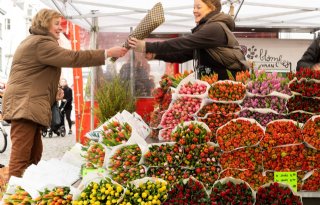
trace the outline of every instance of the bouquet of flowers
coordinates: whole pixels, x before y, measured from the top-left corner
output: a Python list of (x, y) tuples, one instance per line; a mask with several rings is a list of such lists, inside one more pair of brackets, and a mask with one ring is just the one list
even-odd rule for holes
[(314, 116), (314, 117), (307, 121), (303, 128), (302, 133), (305, 142), (306, 142), (314, 148), (318, 150), (320, 150), (320, 116)]
[(246, 91), (246, 90), (245, 86), (241, 83), (234, 82), (230, 81), (220, 81), (214, 84), (213, 84), (209, 90), (209, 96), (212, 100), (219, 101), (237, 101), (241, 100), (245, 97)]
[(124, 143), (130, 138), (132, 130), (131, 126), (127, 123), (120, 123), (119, 121), (115, 120), (112, 121), (107, 123), (108, 124), (103, 125), (102, 138), (102, 143), (107, 146), (115, 146)]

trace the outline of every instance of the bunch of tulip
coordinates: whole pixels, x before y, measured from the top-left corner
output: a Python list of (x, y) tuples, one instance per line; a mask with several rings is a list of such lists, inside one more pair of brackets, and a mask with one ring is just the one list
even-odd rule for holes
[(304, 78), (311, 79), (315, 79), (320, 80), (320, 72), (319, 70), (315, 70), (310, 68), (304, 68), (297, 71), (295, 76), (299, 79)]
[(206, 166), (217, 165), (221, 156), (221, 151), (220, 147), (205, 143), (203, 144), (197, 145), (193, 144), (184, 146), (184, 153), (182, 162), (181, 166), (193, 167), (196, 166)]
[(307, 170), (320, 169), (320, 151), (312, 148), (306, 147), (305, 146), (303, 150), (302, 148), (302, 154), (306, 159), (307, 160), (303, 163), (307, 165), (306, 166), (304, 169), (301, 170)]
[(125, 167), (127, 166), (117, 168), (117, 169), (110, 171), (109, 174), (113, 180), (120, 184), (125, 186), (128, 182), (138, 179), (144, 178), (146, 175), (146, 171), (144, 166), (142, 165), (134, 165), (136, 166), (131, 166)]
[(104, 162), (105, 154), (104, 147), (99, 143), (95, 142), (91, 142), (91, 144), (87, 150), (85, 155), (84, 156), (87, 162), (86, 165), (87, 168), (91, 168), (102, 167)]
[(202, 107), (200, 111), (197, 114), (198, 117), (205, 117), (206, 114), (218, 114), (227, 115), (236, 113), (240, 111), (241, 109), (242, 108), (238, 105), (240, 104), (232, 103), (221, 103), (213, 102)]
[(290, 84), (290, 89), (295, 92), (299, 93), (303, 96), (308, 97), (320, 97), (320, 83), (313, 81), (308, 81), (307, 79), (303, 79), (299, 81), (296, 80), (291, 83)]
[(181, 86), (181, 87), (178, 91), (179, 94), (183, 94), (196, 95), (200, 95), (205, 93), (206, 92), (207, 86), (206, 84), (202, 83), (194, 82), (196, 83), (193, 83), (189, 82), (185, 84)]
[(218, 74), (214, 73), (210, 75), (205, 75), (201, 76), (201, 81), (204, 81), (211, 85), (212, 84), (218, 81)]
[(174, 76), (170, 75), (167, 77), (171, 80), (172, 84), (171, 86), (176, 88), (183, 79), (190, 75), (193, 71), (191, 70), (189, 71), (184, 71), (183, 73), (179, 73), (172, 75)]
[(282, 145), (295, 144), (302, 143), (303, 141), (301, 130), (299, 127), (299, 124), (293, 121), (289, 120), (280, 120), (278, 121), (274, 121), (268, 124), (266, 128), (265, 136), (262, 140), (260, 144), (261, 147), (266, 149), (269, 148)]
[(284, 98), (283, 98), (275, 96), (264, 96), (266, 97), (258, 96), (246, 96), (241, 104), (244, 108), (269, 108), (279, 113), (286, 113), (287, 111), (287, 106), (286, 108), (287, 100)]
[(245, 86), (241, 83), (236, 83), (229, 81), (220, 81), (222, 82), (218, 82), (211, 86), (211, 87), (209, 90), (209, 96), (212, 100), (221, 101), (236, 101), (241, 100), (245, 97), (246, 91), (246, 90)]
[(184, 125), (182, 124), (176, 127), (175, 131), (171, 133), (171, 139), (176, 142), (177, 142), (182, 145), (199, 144), (206, 143), (204, 142), (209, 142), (211, 137), (211, 132), (207, 130), (200, 124), (196, 122), (192, 122), (188, 125)]
[(44, 192), (40, 192), (40, 196), (39, 197), (35, 199), (35, 203), (40, 205), (55, 204), (62, 204), (71, 205), (72, 203), (72, 196), (70, 193), (70, 188), (68, 187), (56, 187), (51, 190), (47, 189), (46, 188)]
[(159, 139), (163, 140), (161, 141), (165, 141), (169, 142), (167, 141), (172, 141), (171, 136), (172, 130), (175, 128), (173, 127), (169, 128), (166, 128), (159, 130)]
[(139, 162), (141, 158), (141, 151), (140, 147), (136, 144), (132, 144), (134, 145), (127, 145), (120, 148), (116, 150), (112, 157), (110, 158), (109, 167), (112, 171), (116, 170), (119, 168), (126, 168), (126, 167), (138, 165)]
[(286, 117), (285, 115), (273, 113), (274, 112), (265, 112), (265, 113), (257, 111), (246, 109), (245, 109), (241, 111), (239, 115), (241, 117), (247, 118), (254, 119), (261, 125), (265, 127), (269, 122), (280, 119), (285, 119)]
[(298, 196), (294, 195), (292, 191), (289, 187), (285, 186), (282, 186), (275, 182), (276, 183), (272, 183), (268, 186), (259, 188), (257, 193), (256, 194), (256, 205), (271, 205), (275, 204), (282, 205), (286, 205), (290, 204), (295, 205), (302, 205), (302, 202), (300, 196)]
[(196, 113), (199, 110), (200, 106), (202, 100), (200, 98), (182, 97), (180, 98), (179, 98), (174, 102), (173, 103), (169, 110), (167, 110), (163, 117), (161, 121), (161, 126), (164, 128), (170, 128), (174, 127), (181, 122), (190, 121), (193, 119), (192, 114)]
[(313, 114), (304, 112), (296, 111), (298, 112), (290, 113), (286, 116), (288, 117), (286, 118), (296, 121), (300, 123), (305, 123), (313, 116), (314, 116)]
[(187, 178), (187, 182), (180, 180), (179, 183), (175, 184), (173, 188), (168, 192), (168, 199), (162, 204), (167, 205), (171, 205), (175, 204), (184, 205), (207, 205), (209, 201), (208, 196), (203, 185), (198, 181), (193, 178), (189, 178), (188, 180)]
[(81, 193), (79, 198), (78, 199), (73, 201), (72, 203), (73, 205), (100, 204), (107, 204), (105, 205), (117, 204), (123, 195), (124, 191), (123, 187), (121, 185), (117, 185), (111, 182), (112, 181), (108, 178), (103, 178), (105, 179), (102, 179), (98, 182), (90, 182), (84, 189)]
[(263, 70), (256, 70), (251, 76), (251, 80), (247, 85), (247, 91), (253, 94), (265, 95), (269, 95), (271, 93), (275, 91), (281, 93), (286, 94), (291, 96), (292, 95), (288, 85), (288, 79), (280, 76), (277, 72), (271, 73), (267, 73)]
[(21, 205), (19, 204), (29, 205), (33, 204), (33, 201), (31, 197), (22, 187), (18, 186), (15, 189), (14, 194), (10, 194), (6, 193), (7, 197), (4, 200), (4, 205)]
[(187, 178), (191, 175), (191, 170), (187, 169), (183, 169), (180, 167), (149, 167), (147, 175), (150, 177), (154, 177), (163, 179), (167, 181), (170, 185), (172, 185), (178, 182), (179, 180)]
[(246, 71), (241, 71), (236, 73), (236, 79), (234, 79), (238, 82), (243, 82), (241, 83), (246, 84), (250, 79), (250, 73), (247, 69)]
[(208, 189), (213, 186), (214, 183), (218, 180), (220, 171), (221, 171), (221, 167), (212, 165), (213, 166), (206, 166), (196, 167), (191, 173), (192, 176), (198, 180), (202, 182), (206, 189)]
[(213, 186), (212, 191), (210, 195), (211, 204), (214, 205), (235, 204), (240, 204), (239, 201), (242, 204), (253, 205), (255, 201), (253, 193), (251, 188), (244, 182), (239, 183), (235, 183), (230, 180), (231, 181), (223, 182), (219, 181)]
[(220, 163), (223, 169), (231, 168), (240, 169), (261, 170), (262, 168), (262, 157), (261, 152), (262, 154), (260, 147), (256, 146), (258, 147), (249, 147), (235, 150), (231, 152), (225, 153), (222, 154), (220, 161)]
[(153, 90), (152, 94), (154, 98), (156, 103), (158, 104), (161, 111), (167, 110), (169, 106), (172, 99), (172, 95), (171, 90), (169, 87), (167, 90), (164, 90), (164, 88), (159, 87), (161, 88), (155, 88), (157, 89)]
[(179, 166), (183, 157), (183, 148), (177, 144), (176, 143), (174, 144), (164, 144), (158, 145), (156, 144), (149, 147), (149, 151), (144, 155), (145, 163), (148, 166)]
[(119, 121), (113, 120), (115, 121), (110, 122), (105, 125), (103, 125), (102, 138), (102, 143), (106, 145), (107, 146), (114, 146), (127, 142), (128, 139), (130, 138), (132, 130), (131, 126), (127, 123), (120, 123)]
[(152, 128), (156, 128), (160, 125), (161, 119), (163, 115), (165, 112), (166, 111), (161, 111), (159, 107), (158, 107), (156, 108), (155, 108), (153, 112), (150, 115), (150, 121), (149, 126)]
[(320, 116), (319, 116), (312, 119), (308, 120), (306, 124), (304, 125), (303, 130), (302, 132), (304, 141), (318, 150), (320, 150)]
[(251, 122), (247, 120), (243, 119), (238, 119), (231, 121), (222, 127), (217, 130), (217, 141), (223, 151), (231, 151), (237, 148), (241, 147), (252, 146), (258, 143), (263, 136), (264, 136), (264, 132), (260, 125), (255, 122)]
[(297, 110), (301, 110), (312, 113), (320, 113), (320, 99), (312, 98), (307, 98), (300, 95), (294, 95), (293, 97), (289, 99), (287, 105), (289, 112), (295, 111)]
[(311, 176), (309, 177), (304, 181), (302, 186), (302, 190), (311, 191), (319, 191), (320, 189), (320, 170), (318, 169), (314, 170), (313, 171), (313, 172)]
[(203, 122), (208, 126), (212, 133), (212, 137), (211, 137), (210, 141), (215, 142), (216, 142), (216, 132), (218, 128), (224, 125), (231, 120), (234, 119), (238, 118), (238, 115), (236, 114), (230, 114), (226, 115), (218, 114), (208, 114), (206, 117), (206, 118), (199, 119), (199, 121)]

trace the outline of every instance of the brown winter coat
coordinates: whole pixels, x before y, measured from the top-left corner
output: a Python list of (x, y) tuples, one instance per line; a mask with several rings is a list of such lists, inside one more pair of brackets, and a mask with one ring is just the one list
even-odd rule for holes
[(3, 100), (3, 113), (4, 119), (8, 121), (20, 119), (26, 119), (48, 127), (51, 121), (51, 107), (55, 101), (61, 72), (61, 67), (82, 67), (103, 65), (105, 62), (104, 50), (73, 51), (65, 49), (59, 46), (57, 40), (47, 33), (41, 31), (33, 30), (31, 35), (26, 38), (18, 47), (14, 55), (6, 91)]

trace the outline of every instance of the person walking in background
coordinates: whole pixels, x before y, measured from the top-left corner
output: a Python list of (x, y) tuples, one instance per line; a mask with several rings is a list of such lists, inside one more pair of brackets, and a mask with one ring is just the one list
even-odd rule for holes
[(154, 59), (163, 60), (169, 62), (182, 63), (194, 59), (198, 78), (199, 78), (203, 75), (209, 75), (213, 73), (217, 73), (220, 80), (228, 79), (227, 68), (235, 78), (236, 72), (237, 72), (249, 69), (249, 66), (245, 59), (245, 57), (240, 48), (238, 41), (232, 32), (235, 27), (235, 22), (231, 16), (221, 12), (221, 4), (220, 0), (194, 0), (193, 14), (195, 19), (196, 27), (192, 29), (192, 34), (167, 40), (160, 42), (147, 42), (133, 38), (128, 40), (129, 44), (135, 51), (145, 53), (148, 60)]
[[(68, 123), (69, 131), (68, 133), (69, 135), (72, 134), (72, 129), (71, 113), (72, 109), (73, 93), (72, 89), (68, 86), (67, 81), (66, 79), (62, 78), (60, 81), (60, 87), (61, 85), (64, 92), (64, 97), (62, 98), (66, 100), (64, 108), (64, 116), (65, 116)], [(60, 106), (64, 105), (62, 104), (62, 102)]]
[(320, 36), (313, 40), (313, 41), (309, 47), (307, 49), (300, 60), (297, 63), (296, 71), (298, 71), (304, 68), (308, 68), (316, 70), (320, 70)]
[(47, 9), (41, 9), (32, 20), (32, 24), (29, 30), (31, 34), (22, 41), (16, 50), (13, 57), (11, 70), (6, 91), (3, 97), (3, 118), (7, 121), (11, 121), (11, 139), (12, 145), (9, 166), (9, 176), (21, 177), (27, 167), (33, 164), (37, 164), (41, 159), (43, 148), (41, 136), (41, 130), (45, 127), (49, 127), (51, 122), (51, 107), (57, 99), (63, 97), (63, 91), (58, 92), (58, 86), (61, 74), (61, 67), (83, 67), (104, 65), (107, 57), (123, 57), (127, 51), (125, 48), (118, 46), (105, 50), (94, 50), (76, 51), (65, 49), (59, 46), (58, 40), (62, 31), (61, 22), (62, 15), (55, 10)]

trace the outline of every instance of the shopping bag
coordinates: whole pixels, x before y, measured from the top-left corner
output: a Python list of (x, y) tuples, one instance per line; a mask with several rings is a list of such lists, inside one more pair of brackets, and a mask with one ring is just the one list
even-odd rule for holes
[(52, 130), (57, 130), (60, 126), (62, 121), (61, 120), (61, 115), (58, 105), (58, 103), (56, 102), (52, 105), (51, 110), (52, 114), (51, 127)]

